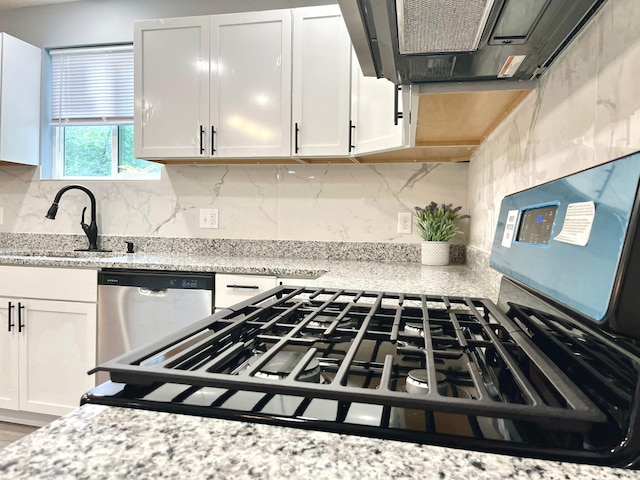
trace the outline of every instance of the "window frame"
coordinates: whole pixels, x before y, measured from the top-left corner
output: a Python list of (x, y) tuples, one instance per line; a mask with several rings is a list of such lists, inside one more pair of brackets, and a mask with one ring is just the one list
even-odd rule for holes
[[(113, 45), (75, 47), (49, 50), (49, 57), (51, 61), (50, 79), (51, 91), (48, 102), (49, 112), (48, 128), (50, 133), (51, 149), (51, 159), (50, 178), (56, 180), (72, 180), (76, 179), (96, 181), (105, 180), (159, 180), (163, 171), (162, 164), (135, 157), (135, 151), (130, 152), (136, 160), (144, 161), (151, 165), (157, 166), (157, 171), (136, 173), (120, 171), (120, 127), (127, 126), (133, 126), (133, 103), (131, 107), (131, 116), (110, 118), (97, 116), (86, 118), (64, 118), (63, 108), (64, 102), (62, 95), (66, 94), (64, 81), (68, 78), (63, 65), (59, 71), (59, 78), (55, 78), (56, 73), (53, 64), (56, 55), (69, 55), (88, 53), (92, 55), (103, 53), (107, 55), (112, 52), (119, 52), (129, 50), (133, 57), (133, 44), (115, 44)], [(82, 127), (93, 127), (111, 127), (111, 166), (109, 175), (65, 175), (66, 164), (65, 153), (65, 132), (67, 128)], [(61, 95), (58, 96), (60, 102), (56, 106), (55, 110), (61, 114), (54, 118), (54, 84), (59, 85)], [(103, 91), (108, 94), (113, 86), (121, 85), (117, 83), (107, 83)], [(131, 65), (130, 88), (133, 88), (134, 65), (132, 61)], [(89, 68), (81, 71), (81, 75), (95, 71)], [(107, 79), (112, 79), (114, 74), (105, 74)], [(111, 72), (110, 67), (106, 67), (104, 72)], [(135, 149), (132, 141), (131, 149)], [(109, 64), (107, 58), (104, 63)]]

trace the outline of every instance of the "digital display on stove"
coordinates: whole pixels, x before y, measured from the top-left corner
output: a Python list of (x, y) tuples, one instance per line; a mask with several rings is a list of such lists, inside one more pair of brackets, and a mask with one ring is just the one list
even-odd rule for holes
[(533, 244), (548, 245), (551, 237), (551, 231), (558, 207), (556, 204), (543, 207), (530, 209), (522, 212), (520, 223), (516, 240), (520, 242)]

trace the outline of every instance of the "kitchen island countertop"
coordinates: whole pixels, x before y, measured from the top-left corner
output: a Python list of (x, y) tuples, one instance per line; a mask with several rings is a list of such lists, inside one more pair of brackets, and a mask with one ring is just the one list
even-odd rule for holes
[[(247, 478), (296, 478), (369, 479), (381, 478), (496, 479), (518, 478), (557, 479), (576, 478), (611, 479), (638, 478), (637, 472), (608, 468), (506, 456), (479, 452), (251, 423), (95, 405), (86, 405), (4, 449), (0, 457), (0, 479), (48, 479)], [(113, 258), (55, 259), (33, 256), (0, 255), (0, 264), (88, 268), (125, 268), (208, 271), (286, 276), (318, 277), (300, 280), (303, 284), (333, 287), (495, 298), (497, 293), (490, 284), (466, 266), (424, 267), (417, 263), (392, 263), (361, 261), (149, 255), (124, 256), (115, 262)]]
[(638, 479), (638, 472), (626, 470), (515, 457), (441, 447), (243, 422), (97, 405), (86, 405), (2, 450), (0, 457), (0, 479), (141, 479), (222, 479), (226, 478), (297, 479), (321, 478), (340, 479), (502, 479)]
[[(637, 472), (584, 465), (530, 459), (448, 448), (226, 420), (94, 405), (86, 405), (2, 450), (0, 457), (0, 479), (27, 478), (31, 479), (210, 478), (398, 478), (482, 479), (487, 478), (537, 478), (544, 479), (577, 478), (638, 478)], [(84, 268), (123, 268), (236, 273), (302, 277), (299, 284), (351, 289), (360, 289), (497, 298), (497, 293), (488, 282), (466, 266), (425, 267), (417, 263), (297, 259), (285, 258), (257, 258), (156, 255), (137, 255), (106, 258), (56, 258), (17, 255), (5, 252), (0, 254), (0, 264), (16, 264), (36, 266)]]

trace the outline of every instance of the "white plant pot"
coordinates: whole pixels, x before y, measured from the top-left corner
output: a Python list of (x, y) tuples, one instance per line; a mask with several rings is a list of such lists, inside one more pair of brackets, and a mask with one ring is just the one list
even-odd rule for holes
[(449, 253), (450, 251), (449, 242), (439, 241), (424, 241), (421, 245), (421, 263), (424, 265), (438, 266), (436, 265), (449, 265)]

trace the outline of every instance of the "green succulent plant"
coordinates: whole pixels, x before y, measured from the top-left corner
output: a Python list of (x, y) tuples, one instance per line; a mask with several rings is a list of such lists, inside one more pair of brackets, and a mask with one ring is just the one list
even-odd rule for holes
[(460, 215), (461, 206), (453, 208), (451, 204), (443, 204), (439, 206), (436, 202), (432, 202), (424, 208), (419, 207), (415, 207), (416, 224), (422, 238), (426, 241), (447, 241), (461, 231), (456, 224), (456, 219), (468, 218), (468, 215)]

